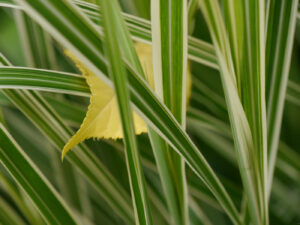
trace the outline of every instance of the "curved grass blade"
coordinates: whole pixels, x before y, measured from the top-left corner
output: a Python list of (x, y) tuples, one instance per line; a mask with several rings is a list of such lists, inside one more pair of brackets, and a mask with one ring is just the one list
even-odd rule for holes
[(22, 89), (32, 89), (47, 91), (70, 94), (78, 95), (83, 96), (89, 96), (90, 91), (83, 77), (79, 75), (68, 73), (56, 71), (47, 70), (31, 68), (15, 67), (7, 67), (3, 66), (5, 67), (0, 67), (0, 88), (5, 89), (17, 88)]
[(11, 0), (0, 0), (0, 7), (17, 8), (16, 9), (20, 8)]
[[(38, 69), (34, 68), (14, 67), (0, 67), (0, 88), (19, 89), (23, 89), (45, 91), (55, 92), (75, 95), (88, 97), (90, 94), (90, 90), (83, 77), (77, 74), (61, 72), (59, 71)], [(217, 110), (220, 111), (220, 115), (226, 112), (225, 106), (225, 102), (219, 98), (215, 98), (216, 93), (214, 93), (197, 80), (193, 80), (193, 84), (198, 84), (195, 87), (195, 91), (199, 92), (201, 95), (205, 94), (210, 98), (214, 98), (214, 104), (216, 104), (218, 108)], [(298, 100), (300, 95), (299, 90), (300, 90), (299, 85), (295, 82), (289, 80), (287, 88), (286, 100), (296, 105), (300, 106), (300, 101)], [(57, 76), (60, 78), (57, 83), (60, 85), (56, 85), (56, 81), (50, 78), (51, 76), (55, 77)], [(0, 54), (0, 61), (6, 58)], [(197, 96), (196, 101), (199, 101), (199, 96)], [(210, 94), (207, 95), (207, 90)], [(223, 107), (225, 110), (224, 112)]]
[(0, 155), (1, 161), (5, 166), (18, 183), (24, 190), (35, 204), (45, 219), (51, 224), (71, 224), (79, 224), (74, 218), (74, 216), (57, 193), (46, 179), (26, 155), (13, 139), (5, 128), (1, 123), (0, 126), (0, 142), (1, 140)]

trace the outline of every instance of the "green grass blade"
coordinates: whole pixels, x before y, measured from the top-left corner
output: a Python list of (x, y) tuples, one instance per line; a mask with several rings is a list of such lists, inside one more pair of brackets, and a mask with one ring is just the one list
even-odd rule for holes
[(224, 14), (229, 40), (231, 48), (231, 53), (233, 60), (236, 75), (239, 94), (241, 97), (241, 73), (242, 68), (241, 64), (243, 51), (244, 31), (243, 26), (244, 21), (243, 14), (243, 6), (242, 1), (239, 0), (235, 1), (229, 0), (225, 0), (223, 6), (224, 4)]
[(7, 58), (0, 52), (0, 66), (11, 66), (11, 65)]
[[(235, 221), (239, 221), (239, 216), (235, 207), (226, 191), (202, 155), (190, 139), (186, 133), (174, 119), (167, 108), (161, 104), (159, 100), (155, 97), (147, 84), (131, 66), (127, 64), (127, 68), (130, 73), (128, 77), (128, 83), (132, 101), (134, 107), (144, 118), (150, 126), (154, 127), (159, 134), (176, 150), (184, 157), (187, 163), (191, 166), (198, 176), (202, 178), (221, 203), (230, 217)], [(56, 2), (18, 1), (26, 11), (30, 13), (35, 20), (42, 23), (43, 27), (53, 34), (63, 44), (75, 53), (77, 57), (97, 75), (101, 77), (107, 84), (111, 85), (111, 82), (106, 75), (106, 61), (103, 56), (101, 48), (102, 44), (100, 36), (93, 26), (79, 11), (70, 4), (66, 2)], [(64, 23), (57, 20), (57, 14), (65, 18)]]
[[(152, 22), (153, 58), (155, 90), (174, 116), (177, 121), (185, 128), (186, 101), (187, 51), (187, 17), (186, 13), (187, 9), (187, 2), (181, 0), (177, 1), (151, 1), (152, 8), (151, 13)], [(151, 141), (160, 173), (162, 183), (166, 197), (173, 224), (188, 224), (187, 192), (184, 161), (177, 153), (172, 151), (169, 146), (152, 132), (150, 132)]]
[(242, 98), (243, 106), (251, 129), (254, 146), (254, 162), (259, 161), (258, 170), (253, 179), (260, 180), (257, 187), (259, 196), (258, 200), (263, 208), (262, 221), (267, 221), (268, 216), (267, 209), (266, 191), (267, 169), (267, 149), (265, 99), (265, 64), (264, 62), (265, 58), (264, 51), (265, 47), (264, 42), (264, 6), (262, 1), (235, 1), (225, 1), (225, 6), (224, 11), (230, 43), (239, 93)]
[(190, 0), (188, 3), (188, 33), (191, 34), (192, 34), (194, 29), (195, 23), (195, 15), (198, 8), (198, 0)]
[(187, 1), (179, 0), (175, 2), (167, 1), (156, 1), (152, 2), (152, 10), (153, 14), (152, 30), (153, 43), (154, 67), (156, 71), (155, 76), (159, 76), (155, 80), (156, 90), (163, 99), (165, 104), (171, 111), (176, 119), (185, 127), (185, 125), (186, 85), (187, 56), (186, 51), (187, 39), (186, 41), (187, 34), (186, 25), (187, 21), (186, 14)]
[(24, 190), (35, 204), (45, 219), (51, 224), (78, 224), (74, 218), (74, 216), (65, 204), (58, 194), (48, 182), (46, 179), (12, 138), (8, 132), (1, 123), (0, 126), (0, 138), (1, 144), (0, 153), (1, 161), (5, 166), (18, 183)]
[(199, 3), (209, 28), (217, 54), (220, 67), (221, 76), (225, 97), (227, 104), (229, 116), (231, 122), (232, 132), (234, 137), (235, 147), (237, 153), (243, 185), (246, 191), (248, 198), (249, 207), (254, 224), (260, 224), (261, 195), (261, 191), (259, 188), (260, 176), (258, 176), (258, 166), (256, 166), (256, 160), (254, 148), (254, 143), (252, 138), (251, 129), (249, 124), (241, 101), (239, 95), (237, 80), (234, 68), (233, 56), (231, 55), (230, 44), (226, 31), (220, 7), (218, 1), (199, 1)]
[(191, 98), (191, 100), (195, 102), (200, 105), (203, 105), (214, 114), (220, 118), (223, 118), (225, 121), (227, 118), (227, 111), (225, 99), (219, 95), (215, 93), (215, 91), (209, 87), (202, 81), (198, 78), (194, 76), (193, 79), (193, 90)]
[(13, 4), (15, 3), (11, 0), (1, 0), (0, 3), (0, 7), (16, 8), (20, 8), (15, 4)]
[(132, 197), (136, 221), (136, 224), (141, 225), (152, 225), (152, 220), (148, 200), (148, 196), (145, 187), (145, 180), (141, 163), (134, 129), (132, 113), (130, 105), (130, 96), (127, 87), (127, 75), (123, 64), (121, 50), (119, 45), (118, 36), (120, 31), (117, 25), (120, 21), (113, 15), (120, 13), (119, 5), (114, 0), (110, 1), (103, 0), (105, 1), (98, 1), (103, 9), (104, 28), (106, 49), (106, 53), (108, 58), (109, 64), (108, 70), (112, 80), (117, 99), (122, 126), (124, 138), (127, 169), (128, 171)]
[(190, 199), (190, 206), (192, 210), (193, 214), (194, 212), (196, 216), (197, 214), (197, 219), (200, 221), (197, 221), (197, 224), (209, 225), (213, 225), (209, 218), (210, 217), (207, 217), (205, 213), (201, 208), (196, 202), (194, 199)]
[[(170, 163), (168, 158), (170, 153), (165, 151), (167, 151), (166, 147), (167, 145), (151, 127), (148, 127), (149, 133), (151, 140), (152, 149), (155, 155), (158, 160), (158, 166), (161, 173), (161, 180), (163, 183), (164, 188), (167, 199), (169, 203), (169, 208), (172, 215), (173, 221), (181, 223), (180, 214), (181, 213), (177, 211), (180, 210), (180, 204), (178, 207), (178, 202), (176, 202), (175, 190), (177, 185), (174, 179), (177, 180), (177, 178), (172, 176), (172, 169), (169, 163)], [(140, 72), (140, 75), (144, 78), (146, 77), (137, 56), (129, 33), (120, 13), (118, 17), (118, 21), (119, 19), (118, 27), (120, 30), (118, 37), (120, 42), (120, 46), (125, 57), (128, 62), (135, 67), (136, 70)], [(153, 193), (150, 198), (152, 199)]]
[(300, 157), (299, 153), (298, 153), (283, 142), (282, 141), (279, 143), (278, 156), (278, 161), (276, 164), (276, 168), (280, 170), (288, 177), (289, 177), (293, 180), (299, 184), (300, 184), (300, 167), (299, 163)]
[(286, 97), (285, 99), (291, 103), (298, 106), (299, 108), (300, 106), (300, 85), (295, 82), (291, 81), (288, 81)]
[(278, 1), (270, 0), (268, 6), (268, 13), (266, 57), (266, 73), (267, 89), (266, 94), (268, 103), (267, 107), (268, 123), (268, 151), (269, 155), (268, 159), (269, 163), (268, 168), (268, 194), (271, 191), (273, 175), (274, 171), (280, 134), (281, 125), (287, 86), (293, 45), (294, 35), (296, 27), (297, 8), (298, 2), (297, 0), (289, 1)]
[[(54, 46), (50, 37), (47, 33), (43, 31), (41, 27), (29, 18), (26, 14), (19, 10), (15, 10), (14, 13), (19, 35), (21, 36), (21, 43), (27, 66), (32, 67), (48, 69), (56, 69), (57, 67), (54, 49)], [(84, 198), (88, 199), (88, 196), (83, 191), (79, 190), (78, 184), (79, 184), (82, 177), (73, 171), (73, 167), (69, 162), (61, 163), (60, 154), (56, 151), (48, 150), (46, 153), (51, 162), (55, 176), (55, 180), (57, 184), (58, 189), (65, 200), (68, 203), (73, 207), (73, 209), (83, 213), (90, 218), (92, 218), (91, 213), (92, 211), (88, 204), (82, 205)], [(32, 224), (37, 224), (36, 222)]]
[(2, 224), (9, 225), (23, 225), (27, 224), (22, 219), (16, 212), (12, 206), (6, 201), (1, 197), (0, 200), (0, 221)]
[(54, 49), (49, 35), (42, 30), (40, 26), (32, 21), (26, 14), (19, 10), (15, 10), (14, 13), (19, 35), (22, 36), (21, 41), (22, 46), (27, 66), (32, 67), (48, 69), (52, 69), (56, 68), (56, 62)]
[[(177, 176), (174, 180), (174, 174), (172, 170), (172, 162), (170, 158), (170, 154), (167, 143), (150, 127), (148, 130), (152, 148), (155, 158), (163, 188), (172, 224), (181, 224), (185, 218), (183, 217), (185, 212), (181, 210), (180, 199), (185, 196), (178, 196), (184, 193), (178, 193), (176, 181), (178, 178)], [(180, 175), (182, 176), (182, 172)]]
[(138, 15), (139, 15), (144, 18), (148, 19), (150, 16), (150, 12), (149, 8), (150, 4), (150, 0), (141, 1), (139, 0), (131, 0), (133, 1), (135, 6), (137, 10)]
[[(255, 0), (255, 1), (243, 1), (244, 29), (245, 38), (244, 45), (240, 47), (243, 51), (243, 57), (241, 65), (243, 67), (241, 79), (241, 88), (243, 106), (250, 126), (254, 145), (253, 160), (253, 166), (259, 168), (254, 175), (254, 179), (257, 183), (257, 196), (260, 210), (259, 214), (259, 224), (269, 224), (267, 193), (267, 163), (268, 159), (267, 152), (267, 126), (266, 113), (265, 90), (265, 8), (264, 1)], [(250, 212), (253, 221), (255, 216)]]
[(90, 91), (83, 77), (79, 75), (68, 73), (56, 71), (47, 70), (30, 68), (16, 67), (0, 67), (0, 79), (1, 81), (0, 88), (12, 89), (31, 89), (55, 92), (60, 92), (70, 94), (85, 96), (89, 96)]
[(5, 190), (9, 195), (18, 208), (22, 213), (24, 216), (31, 224), (44, 225), (45, 223), (40, 216), (37, 210), (33, 205), (32, 202), (26, 201), (27, 199), (22, 194), (20, 190), (15, 183), (11, 182), (13, 181), (1, 172), (0, 173), (0, 183), (1, 188)]

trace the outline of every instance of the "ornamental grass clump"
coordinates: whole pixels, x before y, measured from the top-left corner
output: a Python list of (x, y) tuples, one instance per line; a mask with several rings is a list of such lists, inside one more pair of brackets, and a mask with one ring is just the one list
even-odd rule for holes
[(0, 0), (0, 224), (9, 225), (35, 224), (70, 225), (116, 224), (161, 225), (230, 225), (286, 225), (299, 223), (300, 190), (299, 119), (300, 94), (299, 76), (299, 30), (296, 23), (299, 19), (298, 1), (260, 0), (101, 0), (89, 1), (79, 0), (45, 1), (27, 0)]

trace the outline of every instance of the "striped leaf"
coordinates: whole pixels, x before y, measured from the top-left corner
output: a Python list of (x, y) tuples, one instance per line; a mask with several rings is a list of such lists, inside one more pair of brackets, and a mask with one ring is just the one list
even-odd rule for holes
[[(186, 99), (187, 55), (187, 1), (183, 0), (177, 1), (151, 1), (152, 36), (153, 62), (155, 91), (172, 113), (181, 126), (185, 129)], [(175, 152), (159, 137), (152, 132), (150, 132), (151, 141), (158, 166), (162, 183), (166, 197), (173, 224), (188, 224), (187, 186), (186, 188), (185, 166), (183, 159)]]
[(13, 139), (4, 126), (0, 123), (0, 139), (1, 143), (0, 152), (0, 156), (2, 164), (3, 164), (31, 199), (39, 210), (45, 220), (50, 224), (80, 224), (75, 220), (74, 216), (58, 194), (50, 184), (33, 163)]
[(118, 3), (113, 0), (109, 1), (104, 0), (98, 1), (103, 10), (104, 28), (106, 52), (108, 60), (108, 68), (109, 74), (113, 82), (113, 86), (116, 94), (119, 110), (124, 138), (123, 138), (125, 146), (126, 163), (128, 172), (135, 215), (137, 225), (152, 225), (152, 220), (148, 200), (148, 196), (146, 191), (143, 170), (141, 166), (140, 156), (139, 154), (138, 147), (135, 135), (132, 112), (130, 104), (130, 96), (127, 87), (127, 76), (122, 59), (122, 55), (118, 38), (119, 32), (123, 33), (116, 24), (123, 23), (115, 14), (120, 14)]
[[(203, 13), (209, 28), (216, 51), (220, 68), (222, 82), (226, 101), (233, 134), (238, 161), (239, 161), (240, 171), (244, 187), (247, 194), (250, 213), (254, 224), (259, 224), (264, 223), (264, 216), (262, 219), (260, 213), (265, 211), (265, 207), (261, 208), (264, 202), (263, 199), (263, 193), (261, 184), (262, 180), (259, 171), (259, 165), (257, 165), (256, 146), (253, 137), (251, 125), (247, 118), (246, 110), (244, 110), (242, 102), (240, 98), (238, 86), (238, 81), (234, 67), (234, 61), (231, 52), (231, 48), (229, 38), (227, 35), (224, 21), (222, 17), (220, 6), (218, 1), (199, 1), (200, 7)], [(259, 98), (254, 100), (261, 101), (261, 95)], [(250, 102), (255, 99), (250, 98)]]
[[(270, 0), (268, 5), (267, 30), (266, 63), (266, 77), (267, 85), (266, 89), (267, 103), (268, 133), (268, 154), (269, 152), (268, 161), (268, 193), (270, 193), (275, 165), (280, 134), (281, 125), (285, 99), (288, 82), (288, 78), (291, 59), (294, 35), (296, 27), (297, 7), (299, 1), (278, 1)], [(293, 90), (293, 85), (290, 83), (290, 90)]]

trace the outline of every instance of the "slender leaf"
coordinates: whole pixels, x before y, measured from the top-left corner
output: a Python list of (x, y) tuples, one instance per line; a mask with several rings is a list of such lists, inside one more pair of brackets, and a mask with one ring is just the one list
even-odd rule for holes
[(44, 222), (38, 213), (38, 211), (34, 207), (32, 203), (33, 202), (25, 201), (27, 200), (25, 195), (22, 195), (21, 191), (17, 186), (16, 184), (12, 182), (12, 180), (0, 172), (0, 183), (3, 189), (7, 192), (14, 202), (19, 209), (23, 214), (28, 221), (33, 224), (41, 225), (45, 224)]
[[(182, 126), (185, 130), (186, 98), (187, 44), (187, 17), (186, 13), (187, 2), (181, 0), (177, 1), (151, 1), (152, 35), (154, 80), (156, 92), (170, 110), (176, 119)], [(188, 214), (186, 182), (184, 162), (180, 155), (172, 151), (168, 145), (159, 137), (150, 131), (150, 135), (151, 141), (158, 166), (162, 183), (166, 197), (173, 224), (188, 224)]]
[(195, 15), (198, 8), (198, 0), (190, 0), (188, 3), (188, 33), (191, 34), (193, 32), (195, 24)]
[(285, 99), (288, 82), (288, 78), (291, 59), (294, 36), (296, 25), (297, 9), (298, 1), (278, 1), (270, 0), (268, 5), (267, 44), (266, 49), (267, 55), (266, 55), (267, 93), (268, 105), (267, 109), (268, 117), (268, 150), (269, 154), (268, 161), (269, 159), (268, 172), (269, 170), (268, 179), (268, 193), (270, 193), (271, 189), (274, 170), (280, 136), (280, 132)]
[(0, 198), (0, 209), (1, 207), (0, 214), (0, 220), (1, 224), (10, 225), (25, 225), (26, 223), (22, 219), (8, 203), (4, 199)]
[(250, 213), (252, 216), (253, 223), (258, 225), (265, 220), (261, 220), (260, 213), (265, 211), (261, 210), (261, 206), (262, 192), (260, 183), (261, 179), (258, 172), (257, 158), (255, 154), (254, 144), (251, 132), (251, 127), (248, 122), (242, 103), (239, 96), (238, 85), (234, 65), (233, 58), (231, 54), (229, 39), (227, 35), (219, 3), (217, 0), (212, 1), (199, 1), (200, 7), (208, 24), (218, 58), (220, 69), (222, 82), (230, 120), (234, 139), (236, 152), (238, 157), (240, 171), (244, 187), (246, 191), (248, 199)]
[(0, 139), (1, 143), (0, 152), (1, 161), (16, 180), (18, 183), (25, 191), (30, 197), (31, 199), (39, 209), (44, 218), (51, 224), (79, 224), (74, 218), (74, 216), (57, 193), (46, 179), (31, 161), (28, 157), (13, 139), (5, 128), (1, 123), (0, 126)]
[(295, 105), (299, 107), (300, 107), (300, 85), (292, 81), (288, 81), (287, 91), (286, 96), (286, 100)]
[(25, 68), (21, 67), (0, 67), (0, 78), (1, 82), (0, 84), (0, 88), (4, 88), (9, 89), (9, 88), (28, 89), (34, 90), (32, 89), (47, 91), (56, 92), (60, 92), (84, 96), (89, 96), (90, 91), (83, 77), (75, 74), (68, 73), (48, 70), (38, 69)]
[(27, 65), (27, 66), (32, 67), (48, 69), (52, 69), (56, 68), (55, 52), (54, 51), (53, 46), (51, 42), (50, 36), (42, 30), (40, 26), (35, 23), (25, 14), (22, 11), (16, 10), (14, 12), (16, 20), (18, 30), (21, 37), (21, 42)]
[(138, 150), (133, 123), (132, 111), (130, 105), (130, 99), (129, 92), (126, 85), (127, 81), (127, 75), (122, 61), (122, 57), (118, 39), (118, 28), (117, 24), (121, 22), (113, 15), (120, 13), (118, 4), (114, 0), (108, 1), (104, 0), (102, 1), (98, 1), (103, 8), (104, 26), (106, 52), (109, 63), (109, 74), (113, 81), (118, 103), (124, 138), (127, 169), (128, 171), (132, 197), (136, 221), (136, 224), (141, 225), (151, 225), (152, 221), (145, 184), (143, 170), (141, 166), (140, 157)]
[[(265, 91), (265, 8), (264, 1), (254, 0), (256, 1), (244, 1), (243, 4), (244, 26), (245, 40), (244, 45), (240, 47), (244, 52), (241, 66), (243, 67), (241, 79), (241, 85), (242, 101), (252, 134), (254, 146), (254, 162), (253, 166), (256, 167), (255, 162), (258, 162), (258, 170), (254, 177), (257, 182), (257, 195), (260, 211), (259, 220), (258, 224), (268, 224), (269, 217), (268, 214), (267, 186), (267, 163), (268, 159), (267, 152), (267, 125), (266, 114)], [(253, 214), (249, 211), (253, 221), (255, 219)]]

